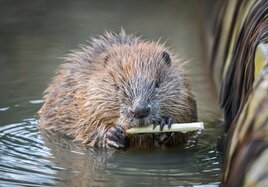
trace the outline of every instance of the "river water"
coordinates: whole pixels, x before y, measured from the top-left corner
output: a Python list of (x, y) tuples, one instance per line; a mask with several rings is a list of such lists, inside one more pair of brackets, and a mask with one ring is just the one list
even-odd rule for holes
[[(217, 137), (222, 133), (222, 122), (213, 89), (204, 70), (204, 60), (200, 19), (206, 0), (177, 1), (173, 0), (162, 1), (158, 0), (118, 1), (106, 1), (102, 0), (94, 1), (80, 1), (15, 0), (11, 1), (3, 0), (0, 4), (0, 90), (0, 186), (133, 186), (154, 186), (217, 185), (220, 180), (222, 161), (221, 156), (216, 149)], [(151, 41), (161, 38), (188, 62), (186, 66), (192, 79), (192, 86), (198, 102), (199, 119), (205, 122), (205, 130), (199, 133), (198, 137), (179, 147), (166, 150), (156, 150), (117, 152), (113, 153), (105, 150), (88, 148), (78, 145), (67, 139), (41, 134), (38, 128), (38, 117), (36, 113), (42, 104), (42, 92), (47, 86), (61, 61), (60, 58), (86, 40), (91, 36), (101, 34), (106, 30), (119, 31), (123, 26), (127, 32), (136, 33)]]

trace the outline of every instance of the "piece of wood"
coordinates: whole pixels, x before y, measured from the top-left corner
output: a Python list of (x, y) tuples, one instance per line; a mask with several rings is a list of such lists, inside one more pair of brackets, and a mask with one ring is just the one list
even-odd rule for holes
[(204, 125), (203, 122), (195, 122), (193, 123), (178, 123), (172, 124), (170, 129), (169, 130), (167, 126), (164, 126), (163, 130), (161, 131), (160, 132), (160, 128), (159, 124), (155, 129), (153, 129), (153, 125), (151, 125), (144, 127), (137, 127), (129, 129), (126, 132), (130, 134), (150, 133), (168, 132), (180, 132), (184, 133), (192, 131), (195, 131), (199, 129), (204, 129)]

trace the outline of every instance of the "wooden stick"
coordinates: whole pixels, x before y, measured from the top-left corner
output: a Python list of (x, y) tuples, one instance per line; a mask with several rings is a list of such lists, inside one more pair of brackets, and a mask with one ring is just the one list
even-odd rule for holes
[(185, 133), (191, 131), (195, 131), (199, 129), (204, 129), (204, 125), (203, 122), (195, 122), (193, 123), (178, 123), (172, 124), (170, 129), (169, 130), (167, 126), (164, 126), (163, 130), (161, 131), (160, 132), (160, 128), (159, 124), (155, 129), (153, 129), (153, 125), (151, 125), (144, 127), (137, 127), (129, 129), (126, 132), (130, 134), (150, 133), (168, 132), (180, 132)]

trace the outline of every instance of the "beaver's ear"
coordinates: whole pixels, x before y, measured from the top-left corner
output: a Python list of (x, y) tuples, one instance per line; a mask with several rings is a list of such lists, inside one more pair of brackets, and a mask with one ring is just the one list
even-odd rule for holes
[(168, 65), (172, 64), (171, 63), (171, 59), (169, 55), (165, 50), (163, 53), (162, 51), (162, 58), (163, 58), (165, 63)]

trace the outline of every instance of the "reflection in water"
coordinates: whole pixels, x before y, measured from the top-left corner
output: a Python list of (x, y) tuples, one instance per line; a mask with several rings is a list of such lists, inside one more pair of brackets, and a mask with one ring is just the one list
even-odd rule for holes
[[(60, 1), (37, 0), (33, 1), (15, 0), (13, 1), (0, 1), (0, 63), (1, 67), (0, 82), (0, 186), (135, 186), (139, 185), (170, 186), (192, 184), (205, 184), (218, 183), (220, 176), (221, 159), (215, 149), (217, 136), (221, 133), (221, 123), (213, 119), (218, 119), (218, 110), (212, 95), (210, 87), (198, 64), (202, 62), (199, 21), (199, 13), (205, 0), (196, 1), (152, 0), (144, 1), (140, 0), (136, 1), (124, 0), (106, 1), (102, 0), (96, 1), (81, 0), (77, 1), (66, 0)], [(82, 43), (91, 35), (102, 34), (104, 30), (118, 31), (122, 25), (129, 32), (143, 34), (144, 38), (156, 40), (162, 36), (163, 41), (167, 40), (168, 46), (173, 46), (176, 53), (183, 54), (183, 59), (192, 59), (187, 65), (192, 79), (194, 91), (198, 101), (200, 120), (207, 122), (205, 130), (197, 140), (193, 140), (186, 145), (177, 148), (165, 150), (135, 151), (120, 152), (112, 153), (108, 151), (97, 149), (89, 149), (76, 144), (65, 138), (41, 134), (38, 129), (35, 113), (40, 108), (42, 93), (61, 61), (57, 58), (66, 54), (68, 50), (76, 48), (78, 43)]]

